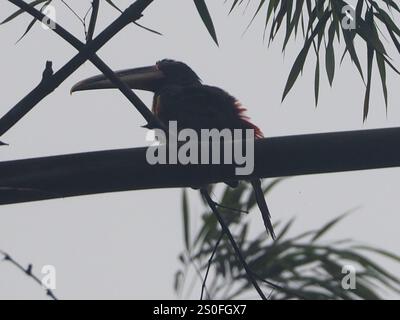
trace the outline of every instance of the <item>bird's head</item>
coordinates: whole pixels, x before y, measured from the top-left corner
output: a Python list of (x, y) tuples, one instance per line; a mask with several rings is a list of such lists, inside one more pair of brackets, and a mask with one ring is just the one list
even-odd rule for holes
[[(184, 86), (197, 85), (201, 83), (200, 79), (194, 71), (185, 63), (173, 60), (164, 59), (152, 66), (123, 70), (115, 72), (118, 78), (128, 85), (132, 89), (136, 89), (156, 92), (160, 90), (164, 87), (173, 85), (180, 86)], [(81, 81), (73, 86), (71, 92), (100, 89), (113, 89), (117, 87), (103, 75), (99, 75)]]

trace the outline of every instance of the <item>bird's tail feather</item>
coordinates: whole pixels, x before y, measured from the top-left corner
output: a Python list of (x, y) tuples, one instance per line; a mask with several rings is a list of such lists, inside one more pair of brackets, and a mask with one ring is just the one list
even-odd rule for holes
[(275, 241), (276, 237), (271, 221), (271, 217), (264, 195), (261, 185), (261, 181), (258, 179), (254, 180), (252, 180), (251, 183), (253, 187), (255, 193), (256, 201), (261, 212), (265, 227), (266, 227), (267, 232), (267, 234), (268, 232)]

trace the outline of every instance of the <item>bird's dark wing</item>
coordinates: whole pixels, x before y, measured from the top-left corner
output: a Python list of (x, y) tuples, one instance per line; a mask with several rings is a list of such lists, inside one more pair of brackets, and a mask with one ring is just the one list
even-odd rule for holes
[(178, 121), (178, 129), (189, 128), (197, 130), (202, 129), (211, 129), (215, 128), (221, 130), (226, 128), (231, 129), (254, 129), (256, 137), (261, 137), (262, 133), (256, 126), (250, 123), (244, 114), (245, 110), (235, 98), (220, 88), (202, 85), (185, 87), (175, 86), (170, 86), (158, 94), (155, 98), (153, 109), (159, 118), (165, 123), (169, 121)]

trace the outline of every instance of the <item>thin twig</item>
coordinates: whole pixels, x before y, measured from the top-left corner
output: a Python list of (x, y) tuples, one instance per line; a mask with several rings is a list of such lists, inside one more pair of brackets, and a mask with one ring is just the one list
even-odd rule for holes
[[(162, 33), (159, 32), (150, 28), (144, 26), (140, 24), (135, 21), (133, 22), (132, 23), (139, 27), (144, 29), (145, 30), (158, 35), (162, 36)], [(119, 12), (121, 13), (123, 12), (119, 7), (112, 3), (109, 3), (111, 6)]]
[(89, 25), (88, 31), (86, 39), (87, 43), (88, 42), (92, 41), (95, 30), (98, 14), (100, 3), (100, 1), (98, 0), (93, 0), (92, 5), (92, 12)]
[(242, 265), (246, 273), (248, 280), (251, 282), (258, 293), (263, 300), (267, 299), (254, 277), (253, 273), (250, 269), (245, 260), (239, 248), (230, 231), (218, 210), (214, 202), (211, 198), (208, 192), (204, 187), (200, 191), (218, 220), (224, 233), (228, 236), (229, 241), (230, 241), (233, 248), (237, 257)]
[(164, 35), (160, 32), (145, 26), (137, 22), (134, 22), (132, 23), (139, 27), (147, 31), (155, 34), (160, 36)]
[(83, 24), (84, 24), (84, 22), (82, 18), (72, 9), (70, 5), (63, 0), (60, 1), (67, 7), (70, 12), (72, 12), (75, 17)]
[[(19, 263), (15, 260), (7, 253), (3, 251), (0, 250), (0, 254), (4, 256), (3, 260), (9, 262), (20, 270), (29, 277), (31, 278), (43, 288), (43, 285), (41, 280), (36, 276), (32, 273), (33, 266), (30, 263), (27, 268), (25, 268)], [(54, 300), (58, 300), (57, 298), (51, 289), (47, 288), (46, 289), (46, 293), (50, 298)]]
[(249, 211), (245, 210), (237, 209), (238, 208), (233, 208), (222, 205), (217, 202), (214, 202), (214, 204), (218, 207), (231, 211), (244, 214), (249, 214)]
[[(93, 9), (92, 4), (87, 10), (83, 18), (83, 22), (84, 34), (86, 40), (88, 35), (86, 21), (89, 14)], [(86, 41), (87, 43), (87, 40)]]
[[(253, 271), (253, 275), (261, 281), (269, 286), (274, 290), (280, 291), (294, 296), (300, 299), (307, 300), (308, 298), (300, 294), (292, 292), (290, 289), (287, 289), (283, 287), (265, 279), (264, 279), (255, 273)], [(273, 291), (270, 293), (270, 297), (272, 295)]]
[(225, 234), (226, 233), (222, 232), (216, 243), (212, 252), (212, 254), (208, 262), (206, 273), (202, 284), (202, 288), (201, 293), (200, 300), (203, 300), (203, 296), (205, 288), (206, 288), (206, 284), (211, 266), (212, 262), (220, 243), (222, 241), (223, 237)]
[[(204, 280), (204, 279), (201, 273), (200, 269), (197, 265), (193, 258), (194, 257), (189, 257), (191, 263), (197, 275), (203, 284)], [(207, 287), (205, 287), (205, 292), (207, 295), (210, 300), (211, 298), (211, 296), (209, 292), (208, 291)]]
[(268, 296), (268, 300), (271, 300), (274, 292), (274, 289), (271, 289), (271, 291)]

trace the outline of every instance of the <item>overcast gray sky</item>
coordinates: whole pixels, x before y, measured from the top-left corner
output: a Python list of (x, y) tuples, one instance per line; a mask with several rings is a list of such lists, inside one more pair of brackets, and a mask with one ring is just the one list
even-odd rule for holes
[[(215, 21), (221, 44), (219, 48), (214, 45), (197, 14), (192, 1), (182, 0), (155, 1), (145, 13), (142, 23), (162, 32), (164, 36), (160, 37), (130, 25), (99, 51), (99, 55), (114, 69), (148, 65), (167, 57), (188, 62), (206, 83), (222, 87), (241, 100), (251, 117), (268, 136), (389, 127), (398, 126), (400, 121), (398, 78), (388, 73), (389, 109), (387, 117), (380, 82), (375, 71), (370, 115), (366, 123), (361, 122), (364, 87), (352, 64), (346, 58), (338, 73), (332, 90), (323, 75), (319, 107), (315, 109), (313, 94), (314, 60), (310, 60), (301, 79), (282, 105), (281, 95), (292, 63), (302, 42), (291, 43), (284, 57), (281, 52), (281, 40), (268, 47), (262, 41), (263, 17), (259, 19), (245, 36), (241, 35), (252, 14), (242, 15), (242, 9), (228, 17), (228, 6), (221, 1), (208, 1)], [(181, 189), (116, 193), (4, 206), (0, 210), (0, 249), (5, 250), (23, 264), (33, 263), (37, 273), (43, 265), (51, 264), (57, 268), (57, 296), (66, 299), (116, 299), (175, 298), (173, 290), (173, 276), (178, 266), (177, 255), (183, 247), (180, 205)], [(124, 97), (117, 91), (91, 92), (70, 96), (69, 91), (74, 82), (99, 72), (87, 62), (58, 89), (41, 103), (1, 139), (11, 145), (1, 149), (1, 160), (140, 146), (145, 145), (145, 131), (139, 127), (145, 122)], [(268, 200), (275, 221), (298, 217), (292, 233), (313, 229), (351, 208), (361, 207), (332, 231), (328, 239), (350, 238), (399, 253), (399, 238), (398, 191), (400, 176), (399, 168), (369, 171), (296, 177), (288, 180), (273, 191)], [(55, 70), (62, 66), (76, 51), (55, 35), (37, 25), (23, 41), (15, 45), (30, 19), (26, 16), (0, 27), (1, 52), (0, 67), (1, 83), (0, 114), (4, 114), (39, 82), (46, 60), (53, 60)], [(40, 288), (9, 264), (0, 262), (0, 299), (21, 298), (46, 298)], [(79, 21), (62, 6), (58, 4), (57, 21), (82, 38), (83, 32)], [(116, 11), (103, 4), (99, 20), (99, 31), (107, 26), (116, 16)], [(201, 214), (197, 192), (190, 191), (193, 216)], [(16, 9), (6, 1), (0, 1), (0, 20)], [(89, 1), (67, 1), (82, 15), (89, 5)], [(385, 260), (378, 261), (400, 277), (400, 266)], [(147, 103), (151, 104), (151, 94), (139, 93)], [(117, 0), (122, 8), (133, 1)], [(399, 64), (398, 55), (394, 62)]]

